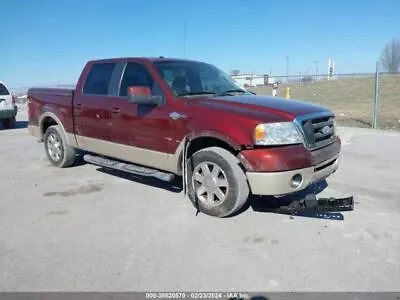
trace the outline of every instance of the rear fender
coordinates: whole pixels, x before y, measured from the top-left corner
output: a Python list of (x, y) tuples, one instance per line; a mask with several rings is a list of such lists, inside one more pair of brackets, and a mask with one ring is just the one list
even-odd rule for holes
[[(60, 127), (67, 140), (68, 144), (69, 145), (73, 147), (77, 147), (76, 139), (75, 138), (74, 134), (67, 133), (64, 127), (62, 122), (53, 111), (46, 111), (40, 116), (39, 121), (39, 127), (41, 135), (41, 140), (43, 141), (44, 134), (43, 132), (44, 120), (48, 117), (54, 120)], [(51, 109), (50, 107), (45, 107), (43, 108), (52, 110)]]

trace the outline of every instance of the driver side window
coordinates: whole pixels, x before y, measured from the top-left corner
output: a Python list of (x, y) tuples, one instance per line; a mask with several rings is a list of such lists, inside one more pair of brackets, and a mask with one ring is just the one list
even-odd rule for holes
[(144, 86), (149, 87), (152, 91), (153, 95), (162, 95), (161, 90), (158, 85), (154, 80), (150, 73), (145, 66), (138, 63), (127, 63), (120, 85), (119, 96), (123, 97), (127, 97), (127, 91), (128, 87), (133, 86)]

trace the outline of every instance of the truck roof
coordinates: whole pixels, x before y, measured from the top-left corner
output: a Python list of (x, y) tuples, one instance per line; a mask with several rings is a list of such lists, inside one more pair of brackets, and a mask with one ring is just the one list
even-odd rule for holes
[(151, 62), (151, 63), (161, 61), (185, 61), (200, 62), (200, 61), (185, 59), (180, 58), (166, 57), (161, 56), (157, 57), (124, 57), (106, 58), (102, 59), (90, 60), (89, 63), (111, 62), (125, 60), (139, 60)]

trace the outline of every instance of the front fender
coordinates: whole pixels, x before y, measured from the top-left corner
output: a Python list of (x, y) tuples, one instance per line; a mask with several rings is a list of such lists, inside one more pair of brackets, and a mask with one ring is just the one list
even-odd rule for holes
[(226, 135), (220, 132), (212, 130), (202, 130), (198, 132), (194, 132), (188, 135), (187, 138), (190, 142), (198, 138), (208, 137), (217, 139), (222, 141), (227, 144), (234, 149), (239, 151), (242, 147), (241, 143), (239, 141), (232, 137)]
[(181, 169), (182, 157), (185, 150), (185, 144), (186, 148), (189, 143), (194, 141), (197, 139), (207, 137), (216, 139), (221, 141), (225, 143), (230, 146), (233, 150), (240, 151), (250, 147), (250, 143), (251, 138), (247, 136), (244, 132), (240, 131), (240, 129), (236, 129), (236, 133), (235, 136), (229, 135), (224, 133), (220, 131), (208, 129), (193, 131), (186, 136), (180, 143), (175, 153), (172, 157), (171, 162), (171, 169), (175, 173), (181, 175)]

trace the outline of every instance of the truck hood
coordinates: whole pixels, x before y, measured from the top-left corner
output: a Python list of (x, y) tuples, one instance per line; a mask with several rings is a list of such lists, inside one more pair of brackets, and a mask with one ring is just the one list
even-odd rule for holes
[(198, 98), (193, 101), (195, 103), (202, 106), (209, 106), (218, 109), (239, 112), (245, 114), (251, 114), (260, 118), (263, 115), (274, 115), (280, 119), (290, 120), (290, 121), (299, 116), (304, 115), (325, 112), (331, 112), (329, 109), (313, 104), (297, 100), (275, 97), (256, 95), (240, 95), (236, 96), (228, 96), (216, 97)]

